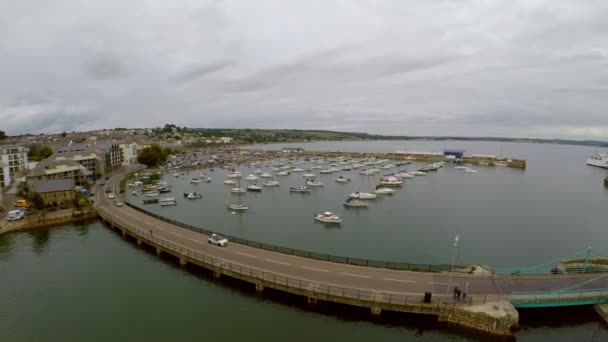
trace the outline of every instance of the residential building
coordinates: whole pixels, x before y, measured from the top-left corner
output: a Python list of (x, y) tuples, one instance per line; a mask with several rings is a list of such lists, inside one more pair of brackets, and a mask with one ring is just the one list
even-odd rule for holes
[(34, 186), (35, 183), (43, 181), (62, 179), (72, 179), (73, 184), (82, 183), (88, 180), (93, 173), (73, 159), (66, 159), (64, 158), (56, 159), (57, 155), (54, 155), (40, 162), (26, 177), (26, 182), (30, 188)]
[(121, 166), (123, 159), (122, 149), (118, 143), (110, 142), (106, 142), (102, 143), (98, 142), (95, 147), (95, 149), (99, 154), (101, 159), (102, 169), (104, 173), (110, 172), (116, 168)]
[(2, 162), (0, 162), (0, 194), (1, 192), (1, 188), (7, 187), (11, 185), (10, 167), (6, 164)]
[(51, 158), (56, 161), (69, 160), (75, 161), (79, 164), (87, 169), (91, 173), (85, 177), (88, 181), (92, 182), (103, 175), (101, 158), (99, 156), (95, 151), (91, 150), (87, 150), (80, 152), (70, 152), (66, 153), (56, 154), (50, 157)]
[(81, 143), (74, 143), (71, 141), (66, 145), (64, 145), (57, 147), (56, 152), (57, 153), (82, 152), (86, 151), (89, 149), (88, 145)]
[(22, 146), (14, 145), (0, 145), (0, 162), (1, 162), (9, 166), (9, 174), (12, 179), (16, 178), (16, 175), (26, 170), (27, 162), (27, 155), (28, 149)]
[(127, 143), (125, 144), (121, 144), (119, 145), (122, 152), (123, 162), (122, 160), (122, 165), (125, 166), (133, 165), (137, 163), (138, 144), (134, 143)]
[(67, 178), (65, 179), (59, 179), (40, 181), (33, 184), (33, 191), (40, 194), (46, 205), (53, 205), (70, 202), (75, 198), (73, 179)]

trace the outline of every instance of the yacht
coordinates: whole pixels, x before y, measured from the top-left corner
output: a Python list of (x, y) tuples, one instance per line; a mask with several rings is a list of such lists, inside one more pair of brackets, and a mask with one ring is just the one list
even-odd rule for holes
[(337, 167), (333, 167), (327, 170), (334, 172), (338, 172), (342, 171), (342, 169)]
[(224, 184), (228, 185), (232, 185), (235, 184), (235, 181), (229, 179), (225, 179), (227, 180), (224, 180)]
[(365, 199), (369, 200), (376, 199), (376, 194), (367, 193), (363, 192), (354, 192), (356, 193), (351, 193), (349, 196), (355, 199), (359, 199), (363, 200)]
[(400, 171), (392, 175), (395, 177), (398, 178), (412, 178), (416, 177), (414, 175), (404, 171)]
[(289, 175), (289, 171), (281, 171), (276, 174), (278, 176), (287, 176)]
[(231, 191), (233, 193), (245, 193), (246, 191), (245, 189), (238, 187), (234, 188), (232, 188)]
[(202, 195), (195, 192), (191, 192), (193, 193), (184, 193), (184, 197), (190, 200), (194, 199), (198, 199), (202, 198)]
[(272, 175), (268, 173), (263, 173), (259, 176), (262, 178), (272, 178)]
[(306, 185), (309, 186), (323, 186), (324, 184), (323, 182), (316, 180), (314, 180), (310, 179), (306, 181)]
[(336, 180), (336, 182), (342, 183), (346, 183), (350, 181), (350, 178), (346, 178), (343, 176), (339, 176)]
[(368, 203), (364, 201), (357, 200), (349, 196), (344, 202), (343, 205), (347, 207), (368, 207)]
[(254, 181), (258, 180), (258, 177), (252, 174), (248, 175), (245, 179), (248, 181)]
[(318, 171), (322, 174), (330, 174), (334, 172), (330, 169), (325, 169)]
[(311, 192), (311, 189), (304, 185), (303, 185), (299, 187), (290, 187), (289, 190), (291, 192)]
[(380, 186), (379, 186), (375, 189), (374, 193), (377, 194), (382, 194), (391, 195), (396, 191), (392, 189)]
[(150, 197), (155, 197), (159, 196), (159, 192), (157, 191), (149, 191), (145, 193), (145, 196)]
[(238, 203), (233, 203), (227, 202), (227, 208), (234, 211), (241, 211), (248, 210), (248, 207), (242, 204)]
[(166, 197), (168, 198), (163, 198), (159, 200), (160, 205), (163, 206), (170, 206), (175, 205), (177, 204), (175, 198), (176, 197)]
[(327, 211), (321, 214), (314, 214), (314, 216), (315, 220), (326, 223), (339, 224), (342, 222), (342, 219), (338, 216), (332, 213), (332, 212)]
[(191, 179), (190, 182), (190, 183), (197, 184), (201, 183), (201, 180), (199, 178), (195, 177)]
[(389, 177), (383, 177), (380, 183), (380, 184), (384, 186), (388, 186), (392, 187), (401, 186), (403, 183), (403, 181), (396, 178), (397, 177), (391, 176), (387, 176)]
[(290, 171), (294, 172), (304, 172), (305, 170), (301, 168), (295, 168)]
[(241, 178), (242, 176), (242, 175), (239, 171), (235, 171), (233, 172), (228, 174), (227, 177), (230, 178)]
[(608, 168), (608, 153), (599, 153), (586, 160), (587, 164), (593, 166), (604, 168)]
[(303, 177), (306, 178), (315, 178), (316, 176), (316, 174), (312, 173), (307, 173), (303, 174)]
[(459, 165), (454, 167), (456, 169), (462, 170), (466, 170), (467, 168), (467, 167), (463, 165)]
[(263, 186), (278, 186), (280, 185), (278, 181), (274, 180), (267, 180), (262, 183)]
[(472, 169), (468, 168), (463, 171), (466, 173), (476, 173), (479, 171)]
[(257, 184), (251, 184), (247, 186), (246, 190), (252, 192), (261, 192), (262, 190), (262, 188), (261, 187), (256, 185)]

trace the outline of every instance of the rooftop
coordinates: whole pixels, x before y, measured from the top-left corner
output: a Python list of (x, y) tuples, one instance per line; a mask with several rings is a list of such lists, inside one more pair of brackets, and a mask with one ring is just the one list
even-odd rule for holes
[(35, 192), (40, 193), (46, 193), (64, 191), (70, 191), (74, 188), (73, 184), (73, 180), (69, 178), (65, 179), (51, 180), (45, 181), (41, 181), (34, 183), (33, 187)]

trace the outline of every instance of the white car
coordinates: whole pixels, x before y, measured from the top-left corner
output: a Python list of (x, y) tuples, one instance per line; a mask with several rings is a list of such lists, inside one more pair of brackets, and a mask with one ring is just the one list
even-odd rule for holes
[(124, 205), (122, 202), (118, 201), (116, 201), (115, 204), (116, 207), (123, 207)]
[(213, 233), (208, 239), (208, 241), (209, 243), (217, 246), (224, 247), (227, 245), (228, 241), (227, 239), (222, 236), (218, 234)]
[(107, 199), (114, 199), (115, 197), (113, 193), (108, 193), (107, 197), (109, 198)]
[(25, 213), (24, 211), (18, 210), (9, 211), (9, 212), (7, 216), (7, 221), (11, 222), (20, 220), (24, 217)]

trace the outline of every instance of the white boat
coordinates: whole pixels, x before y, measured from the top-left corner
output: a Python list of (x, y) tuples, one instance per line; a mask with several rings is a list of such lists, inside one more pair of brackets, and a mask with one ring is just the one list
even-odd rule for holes
[(261, 174), (262, 172), (262, 170), (260, 169), (256, 169), (255, 171), (254, 169), (254, 174)]
[(320, 181), (316, 180), (307, 180), (306, 183), (307, 186), (316, 186), (314, 187), (323, 186), (324, 184), (324, 183)]
[(224, 180), (224, 184), (228, 185), (232, 185), (235, 184), (235, 181), (229, 179), (225, 179), (227, 180)]
[(176, 172), (172, 174), (172, 176), (177, 177), (178, 177), (181, 175), (177, 172)]
[(265, 181), (261, 184), (264, 186), (278, 186), (280, 185), (278, 181), (274, 180), (267, 180), (269, 181)]
[(315, 220), (326, 223), (340, 224), (343, 220), (338, 216), (332, 213), (332, 212), (327, 211), (321, 214), (314, 214), (314, 216)]
[(351, 193), (349, 196), (355, 199), (359, 199), (364, 200), (364, 199), (369, 200), (376, 199), (376, 194), (367, 193), (363, 192), (354, 192), (356, 193)]
[(173, 197), (166, 197), (168, 198), (163, 198), (159, 200), (159, 204), (162, 206), (170, 206), (175, 205), (177, 204), (175, 198)]
[(344, 202), (343, 205), (347, 207), (368, 207), (368, 203), (364, 201), (357, 200), (349, 196)]
[(313, 169), (319, 169), (317, 170), (323, 169), (323, 167), (319, 165), (316, 165), (311, 168)]
[(251, 184), (247, 186), (246, 190), (252, 192), (261, 192), (262, 190), (262, 188), (261, 187), (256, 185), (257, 184)]
[(135, 181), (133, 184), (137, 186), (142, 186), (143, 184), (143, 182), (139, 181)]
[(342, 171), (342, 169), (337, 167), (333, 167), (327, 170), (330, 170), (328, 171), (334, 172), (338, 172)]
[(427, 176), (427, 173), (426, 172), (418, 171), (411, 171), (410, 174), (412, 174), (416, 176)]
[(248, 175), (245, 179), (248, 181), (254, 181), (258, 180), (258, 177), (252, 174)]
[(241, 178), (242, 176), (242, 174), (238, 171), (236, 171), (227, 175), (228, 178)]
[(346, 178), (342, 176), (340, 176), (334, 181), (341, 183), (346, 183), (350, 181), (350, 178)]
[(190, 200), (197, 199), (203, 198), (202, 197), (202, 195), (195, 192), (191, 193), (184, 193), (184, 197)]
[(382, 187), (377, 187), (374, 192), (376, 194), (383, 194), (390, 195), (394, 193), (396, 191), (390, 188)]
[(232, 188), (231, 191), (233, 193), (245, 193), (246, 191), (245, 189), (237, 187), (238, 188)]
[(608, 168), (608, 153), (599, 153), (586, 160), (587, 164), (593, 166), (604, 168)]
[(159, 196), (160, 193), (157, 191), (149, 191), (145, 193), (145, 196), (150, 197), (155, 197)]
[(287, 171), (281, 171), (276, 174), (278, 176), (288, 176), (289, 174), (289, 172)]
[(305, 170), (301, 168), (295, 168), (290, 171), (294, 172), (304, 172)]
[(191, 179), (190, 182), (190, 183), (197, 184), (201, 183), (201, 180), (198, 178), (195, 177)]
[(381, 169), (390, 169), (396, 167), (394, 164), (388, 164), (381, 166)]
[(467, 168), (467, 169), (463, 171), (466, 173), (477, 173), (478, 171), (473, 169)]
[(324, 169), (320, 171), (318, 171), (322, 174), (330, 174), (334, 172), (330, 169)]
[(455, 169), (464, 170), (468, 169), (469, 168), (463, 165), (459, 165), (454, 167)]
[(403, 181), (396, 178), (397, 177), (391, 176), (387, 176), (389, 177), (383, 177), (381, 181), (380, 182), (381, 185), (386, 186), (394, 187), (397, 186), (401, 186), (403, 183)]
[(299, 187), (290, 187), (289, 190), (291, 192), (311, 192), (311, 189), (304, 185), (303, 185)]
[(234, 211), (241, 211), (248, 210), (248, 207), (242, 204), (238, 203), (231, 203), (227, 202), (227, 208)]
[(504, 162), (494, 162), (494, 165), (497, 166), (508, 166), (508, 164)]
[(407, 172), (400, 171), (400, 172), (393, 174), (394, 177), (401, 178), (412, 178), (416, 177), (414, 175)]
[(303, 174), (303, 177), (306, 178), (315, 178), (316, 176), (316, 174), (312, 173), (307, 173)]
[(132, 193), (132, 195), (137, 196), (141, 195), (141, 192), (136, 190), (135, 189)]
[(268, 173), (263, 173), (259, 176), (262, 178), (272, 178), (272, 175)]

